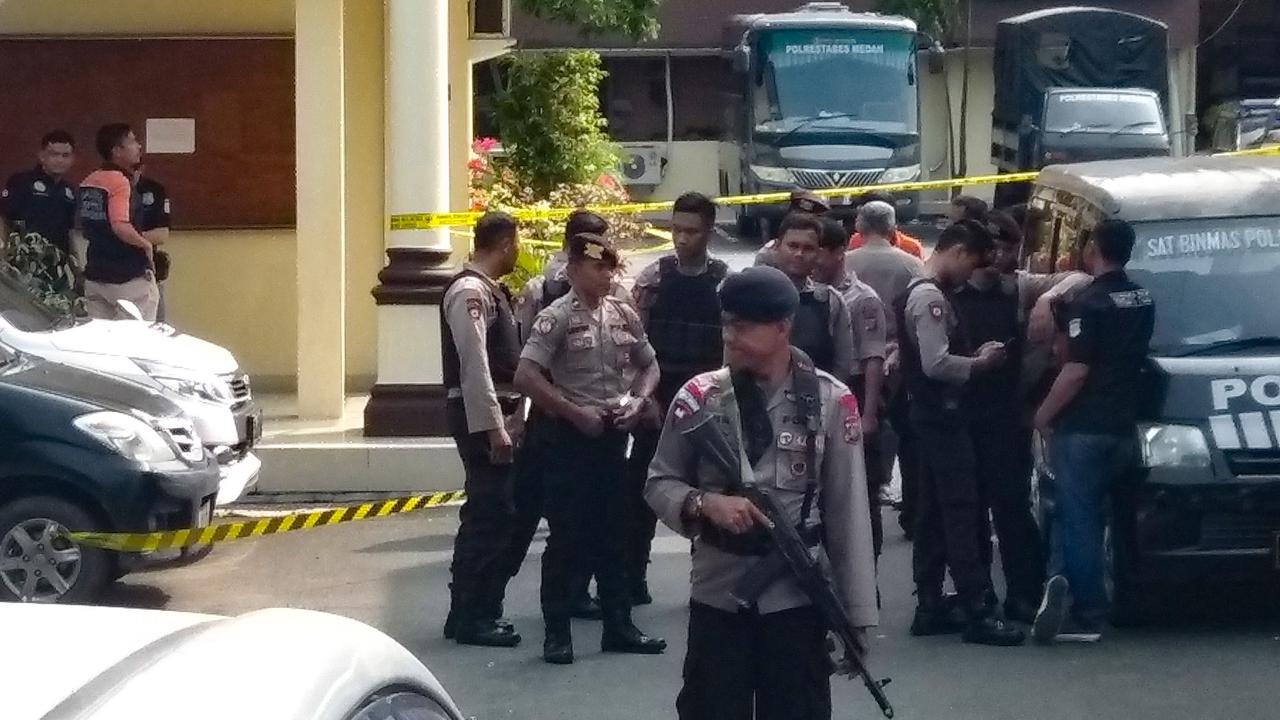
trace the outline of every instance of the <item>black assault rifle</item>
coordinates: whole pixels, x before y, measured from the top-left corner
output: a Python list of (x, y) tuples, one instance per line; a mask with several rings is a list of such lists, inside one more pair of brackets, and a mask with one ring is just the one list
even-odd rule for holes
[(723, 473), (733, 494), (747, 498), (770, 520), (770, 526), (765, 528), (772, 551), (757, 562), (733, 593), (740, 604), (751, 606), (770, 584), (786, 573), (793, 575), (838, 643), (842, 659), (838, 667), (851, 678), (856, 675), (863, 683), (886, 718), (894, 718), (894, 710), (883, 689), (891, 680), (874, 680), (857, 653), (859, 630), (851, 622), (823, 564), (811, 551), (799, 529), (793, 525), (770, 495), (752, 483), (744, 481), (742, 471), (744, 464), (734, 443), (719, 428), (709, 412), (696, 424), (683, 430), (700, 455)]

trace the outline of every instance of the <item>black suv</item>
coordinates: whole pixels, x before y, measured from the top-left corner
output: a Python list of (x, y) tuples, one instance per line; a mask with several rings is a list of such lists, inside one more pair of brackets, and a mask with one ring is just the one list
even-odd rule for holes
[(198, 527), (209, 523), (218, 487), (218, 469), (178, 407), (153, 390), (135, 383), (30, 357), (0, 344), (0, 600), (55, 602), (89, 602), (125, 571), (121, 555), (80, 545), (66, 537), (69, 531), (144, 532)]

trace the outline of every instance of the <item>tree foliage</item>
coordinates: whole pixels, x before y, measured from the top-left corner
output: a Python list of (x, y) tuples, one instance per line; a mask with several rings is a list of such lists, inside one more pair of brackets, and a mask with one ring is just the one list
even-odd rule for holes
[(931, 35), (942, 43), (954, 43), (956, 39), (953, 35), (961, 25), (962, 0), (877, 0), (877, 11), (884, 13), (901, 15), (915, 20), (920, 30)]
[(600, 34), (617, 33), (636, 40), (655, 38), (658, 29), (657, 10), (663, 0), (519, 0), (520, 8), (537, 17), (573, 24), (588, 34)]
[(606, 74), (597, 53), (586, 51), (517, 54), (503, 59), (506, 79), (495, 100), (496, 119), (510, 168), (540, 196), (561, 185), (593, 182), (602, 175), (616, 173), (619, 165), (619, 150), (609, 139), (599, 103), (599, 87)]

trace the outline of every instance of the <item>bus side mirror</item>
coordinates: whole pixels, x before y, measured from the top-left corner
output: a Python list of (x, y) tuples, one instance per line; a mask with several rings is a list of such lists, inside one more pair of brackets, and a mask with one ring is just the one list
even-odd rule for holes
[(751, 63), (751, 55), (749, 47), (745, 45), (738, 45), (733, 52), (733, 68), (735, 72), (744, 75), (749, 72)]

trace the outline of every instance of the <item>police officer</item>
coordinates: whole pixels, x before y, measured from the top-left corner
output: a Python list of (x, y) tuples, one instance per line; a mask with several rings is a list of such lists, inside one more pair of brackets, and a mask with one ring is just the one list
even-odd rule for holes
[(1033, 628), (1033, 638), (1048, 644), (1066, 633), (1084, 640), (1099, 640), (1108, 610), (1103, 553), (1104, 498), (1137, 463), (1136, 424), (1142, 388), (1141, 377), (1154, 327), (1155, 305), (1149, 292), (1129, 279), (1124, 270), (1135, 243), (1135, 232), (1127, 222), (1106, 219), (1092, 230), (1082, 259), (1093, 280), (1066, 309), (1066, 362), (1036, 415), (1035, 426), (1049, 441), (1049, 453), (1055, 481), (1054, 521), (1051, 525), (1050, 577)]
[[(913, 635), (945, 634), (963, 629), (965, 642), (995, 645), (1015, 645), (1024, 642), (1024, 633), (996, 617), (985, 601), (990, 583), (979, 545), (981, 504), (975, 465), (975, 453), (961, 401), (962, 392), (971, 379), (993, 371), (1004, 362), (1006, 353), (1001, 343), (987, 343), (976, 349), (961, 335), (954, 309), (944, 293), (967, 281), (975, 268), (988, 263), (993, 241), (984, 225), (964, 220), (943, 230), (922, 278), (911, 283), (899, 307), (902, 368), (910, 405), (910, 420), (915, 431), (921, 458), (913, 562), (919, 604), (910, 630)], [(950, 569), (966, 621), (962, 629), (954, 623), (941, 595), (946, 569)]]
[(812, 279), (824, 227), (817, 216), (793, 213), (782, 221), (776, 256), (776, 267), (786, 274), (796, 286), (800, 295), (800, 304), (792, 323), (792, 344), (806, 353), (817, 367), (839, 378), (850, 378), (856, 365), (849, 312), (842, 296), (827, 285), (817, 283)]
[(475, 224), (473, 257), (447, 286), (441, 307), (443, 378), (448, 394), (446, 416), (464, 468), (466, 500), (461, 511), (452, 564), (451, 605), (445, 631), (460, 644), (507, 647), (517, 646), (521, 638), (512, 627), (492, 614), (507, 579), (504, 559), (515, 509), (511, 505), (513, 455), (521, 433), (521, 399), (512, 388), (520, 348), (510, 295), (496, 280), (514, 269), (518, 252), (517, 221), (503, 213), (487, 213)]
[[(823, 216), (831, 210), (828, 200), (811, 191), (801, 189), (791, 192), (788, 204), (788, 214), (797, 213), (818, 216)], [(776, 259), (776, 253), (781, 235), (780, 231), (777, 238), (771, 239), (758, 250), (754, 259), (754, 264), (778, 267)]]
[[(810, 529), (820, 524), (819, 539), (829, 560), (838, 593), (852, 622), (865, 630), (878, 622), (873, 551), (862, 459), (857, 401), (843, 384), (790, 348), (791, 320), (800, 304), (799, 292), (786, 276), (774, 268), (756, 267), (728, 277), (720, 290), (727, 368), (692, 378), (677, 394), (666, 419), (646, 490), (646, 499), (667, 526), (694, 541), (688, 647), (677, 705), (680, 720), (823, 719), (831, 717), (830, 667), (824, 624), (792, 577), (786, 575), (767, 587), (749, 609), (742, 609), (731, 593), (769, 545), (757, 542), (757, 527), (768, 522), (750, 501), (732, 494), (721, 471), (704, 459), (682, 431), (709, 418), (719, 425), (736, 424), (721, 402), (730, 386), (738, 401), (745, 456), (751, 465), (753, 480), (780, 502), (790, 521)], [(819, 399), (819, 431), (810, 436), (807, 396)]]
[[(966, 339), (978, 345), (993, 341), (1006, 343), (1006, 362), (994, 370), (971, 379), (965, 388), (964, 409), (974, 449), (984, 520), (989, 509), (1000, 548), (1001, 564), (1006, 580), (1005, 618), (1030, 625), (1043, 587), (1045, 559), (1040, 534), (1031, 511), (1030, 478), (1032, 469), (1030, 416), (1024, 410), (1021, 392), (1025, 333), (1031, 306), (1050, 301), (1087, 277), (1077, 273), (1038, 275), (1016, 269), (1021, 252), (1021, 233), (1013, 219), (996, 210), (990, 216), (996, 250), (990, 267), (979, 268), (950, 297)], [(988, 565), (992, 564), (990, 533), (983, 522), (979, 539)]]
[[(567, 273), (573, 290), (538, 314), (518, 367), (515, 384), (546, 412), (547, 452), (557, 460), (544, 469), (545, 492), (544, 512), (551, 531), (543, 561), (542, 602), (546, 632), (543, 659), (552, 664), (572, 664), (574, 656), (570, 627), (570, 578), (576, 568), (587, 568), (596, 575), (604, 618), (603, 651), (649, 654), (663, 653), (666, 643), (644, 635), (632, 623), (624, 563), (626, 534), (625, 454), (628, 434), (644, 412), (659, 379), (659, 369), (639, 317), (630, 304), (609, 295), (620, 258), (611, 241), (599, 235), (581, 234), (569, 238)], [(543, 374), (548, 370), (555, 385)]]
[(879, 558), (883, 535), (882, 524), (878, 501), (882, 487), (890, 480), (884, 464), (879, 443), (878, 421), (880, 413), (886, 351), (886, 309), (875, 291), (846, 269), (845, 262), (847, 235), (842, 224), (829, 217), (823, 217), (823, 232), (816, 258), (813, 278), (841, 294), (848, 307), (851, 320), (855, 362), (852, 375), (847, 381), (859, 402), (862, 417), (863, 441), (875, 553)]
[(60, 261), (43, 269), (60, 291), (70, 291), (73, 285), (71, 232), (75, 224), (76, 204), (75, 188), (65, 180), (65, 175), (73, 166), (75, 159), (74, 139), (64, 130), (55, 130), (42, 137), (37, 164), (34, 168), (12, 175), (0, 192), (0, 243), (8, 243), (11, 231), (21, 234), (35, 233), (54, 245), (62, 255)]
[(134, 191), (139, 197), (134, 224), (156, 249), (154, 255), (159, 298), (156, 320), (163, 323), (166, 317), (165, 286), (171, 268), (169, 254), (161, 248), (168, 241), (171, 223), (171, 203), (166, 187), (161, 183), (145, 173), (143, 167), (139, 166), (134, 173)]
[(706, 195), (691, 192), (675, 200), (672, 217), (673, 253), (650, 264), (638, 275), (633, 290), (634, 302), (656, 354), (661, 376), (655, 396), (654, 411), (634, 433), (629, 465), (629, 490), (632, 494), (631, 526), (633, 531), (628, 545), (628, 569), (632, 603), (639, 606), (652, 602), (645, 576), (657, 519), (642, 497), (648, 469), (656, 448), (662, 420), (677, 390), (691, 377), (721, 367), (723, 356), (718, 288), (729, 272), (725, 262), (709, 257), (707, 250), (715, 226), (716, 206)]
[[(556, 458), (547, 455), (544, 441), (544, 412), (535, 403), (530, 413), (525, 441), (520, 450), (516, 471), (515, 505), (517, 515), (505, 563), (512, 578), (517, 574), (527, 555), (542, 517), (543, 503), (543, 476), (547, 466), (556, 462)], [(605, 235), (609, 225), (601, 215), (585, 210), (575, 210), (566, 220), (564, 239), (561, 248), (549, 258), (542, 273), (530, 279), (521, 290), (517, 304), (517, 317), (520, 327), (522, 346), (529, 340), (537, 314), (571, 290), (566, 271), (568, 239), (582, 233)], [(571, 604), (573, 617), (598, 621), (602, 616), (599, 604), (589, 594), (590, 572), (579, 568), (573, 575)], [(615, 297), (630, 299), (630, 295), (616, 281), (611, 291)]]

